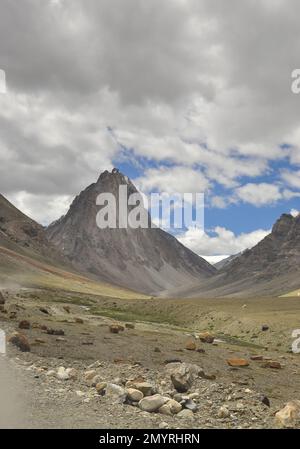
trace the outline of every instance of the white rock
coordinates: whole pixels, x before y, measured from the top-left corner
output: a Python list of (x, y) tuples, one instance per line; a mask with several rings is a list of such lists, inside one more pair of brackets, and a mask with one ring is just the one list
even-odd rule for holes
[(58, 368), (57, 373), (56, 375), (59, 380), (68, 380), (70, 379), (69, 375), (64, 367), (63, 368), (62, 366)]
[(159, 394), (154, 394), (156, 395), (148, 396), (139, 401), (139, 408), (144, 411), (148, 412), (152, 412), (156, 411), (170, 399), (165, 397), (164, 397)]
[(230, 416), (230, 413), (227, 407), (225, 406), (221, 406), (218, 411), (217, 416), (220, 418), (226, 418)]
[(67, 367), (66, 372), (68, 375), (70, 379), (76, 379), (78, 374), (76, 369), (74, 368), (68, 368)]
[(111, 397), (115, 399), (119, 402), (124, 403), (127, 397), (127, 393), (125, 389), (122, 387), (118, 385), (111, 383), (107, 383), (106, 388), (106, 396)]
[(84, 379), (87, 381), (89, 381), (93, 379), (97, 373), (96, 370), (89, 370), (85, 372), (84, 375)]
[(77, 390), (76, 393), (76, 395), (80, 397), (84, 397), (85, 395), (85, 393), (79, 390)]
[(278, 424), (283, 427), (289, 428), (290, 427), (294, 427), (296, 424), (299, 419), (300, 421), (300, 402), (299, 400), (295, 400), (287, 403), (286, 406), (275, 414), (275, 419), (277, 423)]

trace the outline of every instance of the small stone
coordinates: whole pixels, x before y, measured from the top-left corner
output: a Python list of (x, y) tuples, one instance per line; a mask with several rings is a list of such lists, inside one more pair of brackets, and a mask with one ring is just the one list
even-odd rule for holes
[(124, 403), (127, 397), (127, 393), (125, 389), (122, 387), (116, 384), (111, 383), (107, 383), (106, 388), (106, 396), (111, 397), (117, 400), (118, 402), (123, 403)]
[(69, 374), (68, 373), (65, 368), (61, 366), (61, 367), (58, 368), (57, 373), (56, 375), (59, 380), (69, 380), (70, 378)]
[(191, 412), (196, 412), (198, 408), (197, 404), (191, 399), (187, 399), (189, 400), (185, 401), (184, 407), (187, 409), (193, 411)]
[(167, 429), (169, 427), (168, 423), (164, 422), (162, 422), (159, 424), (159, 428), (162, 429)]
[(225, 406), (221, 406), (218, 411), (217, 416), (222, 419), (226, 418), (230, 416), (230, 413), (227, 407)]
[(47, 329), (46, 332), (48, 335), (63, 336), (65, 335), (65, 332), (61, 329), (57, 330), (53, 329)]
[(151, 396), (145, 397), (141, 400), (139, 402), (139, 407), (142, 411), (149, 412), (154, 412), (156, 411), (170, 399), (164, 397), (159, 394), (156, 394)]
[(45, 344), (46, 343), (45, 340), (44, 340), (40, 338), (36, 338), (35, 341), (37, 344)]
[(105, 391), (107, 384), (106, 382), (101, 382), (96, 385), (96, 389), (98, 393), (98, 394), (103, 395), (105, 394)]
[(283, 368), (282, 367), (281, 363), (276, 361), (271, 360), (267, 360), (269, 361), (266, 361), (263, 365), (264, 368), (279, 369)]
[(250, 357), (251, 360), (256, 361), (262, 361), (264, 358), (264, 356), (260, 355), (254, 355)]
[(249, 366), (249, 361), (245, 359), (239, 358), (230, 358), (232, 359), (227, 359), (227, 362), (229, 366), (234, 367), (245, 367)]
[(96, 387), (97, 384), (101, 383), (102, 379), (103, 378), (99, 375), (94, 376), (90, 381), (89, 379), (89, 383), (92, 387)]
[(77, 390), (76, 393), (76, 395), (80, 397), (84, 397), (85, 395), (85, 393), (79, 390)]
[(174, 399), (170, 399), (170, 400), (160, 407), (158, 411), (159, 411), (159, 413), (172, 416), (173, 415), (179, 413), (182, 409), (182, 405), (175, 400)]
[(194, 417), (194, 413), (190, 410), (186, 409), (184, 409), (181, 411), (176, 415), (177, 417), (185, 419), (192, 418)]
[(95, 377), (97, 373), (96, 370), (89, 370), (84, 373), (84, 377), (85, 381), (90, 381)]
[(185, 349), (192, 351), (195, 351), (196, 349), (196, 344), (194, 340), (190, 339), (186, 342), (185, 347)]
[(135, 325), (132, 323), (126, 323), (125, 326), (127, 329), (135, 329)]
[(203, 332), (205, 333), (201, 333), (198, 335), (200, 340), (201, 341), (205, 343), (213, 344), (211, 343), (213, 343), (215, 338), (212, 334), (208, 332)]
[(77, 379), (78, 375), (78, 373), (76, 369), (74, 368), (67, 368), (66, 371), (67, 375), (68, 373), (69, 378), (73, 380)]
[(30, 352), (31, 349), (30, 346), (29, 342), (26, 336), (18, 332), (15, 332), (10, 336), (8, 341), (19, 349), (20, 349), (21, 352)]
[(178, 363), (182, 363), (182, 360), (179, 358), (168, 358), (170, 359), (166, 359), (164, 362), (164, 364), (168, 365), (166, 364)]
[(84, 320), (82, 318), (76, 317), (75, 319), (75, 323), (80, 324), (84, 324)]
[(119, 334), (118, 333), (125, 330), (124, 326), (123, 326), (119, 324), (111, 324), (109, 327), (110, 332), (115, 334)]
[(269, 326), (265, 324), (266, 325), (262, 325), (262, 331), (266, 331), (269, 330)]
[(259, 398), (262, 403), (267, 406), (270, 407), (270, 401), (268, 397), (264, 395), (261, 395), (260, 398)]
[(30, 327), (30, 322), (26, 320), (22, 320), (21, 322), (20, 320), (19, 327), (18, 325), (19, 329), (30, 329), (31, 325)]
[(295, 400), (287, 403), (286, 406), (275, 414), (275, 419), (276, 421), (280, 426), (288, 428), (295, 427), (300, 418), (300, 402), (299, 400)]
[(62, 342), (66, 341), (66, 339), (62, 337), (57, 337), (56, 340), (58, 342)]
[(127, 391), (127, 396), (129, 400), (135, 402), (139, 402), (144, 397), (143, 393), (139, 390), (133, 388), (129, 388), (125, 391)]
[(70, 311), (70, 306), (66, 305), (62, 307), (64, 308), (63, 309), (69, 314), (71, 310)]
[(196, 351), (199, 353), (205, 353), (205, 350), (202, 348), (198, 348)]
[(144, 396), (149, 396), (153, 395), (154, 391), (154, 388), (150, 383), (146, 382), (128, 381), (126, 384), (126, 388), (132, 388), (138, 390), (143, 393)]
[(41, 312), (48, 315), (51, 314), (49, 312), (46, 308), (42, 307), (39, 308), (40, 312)]

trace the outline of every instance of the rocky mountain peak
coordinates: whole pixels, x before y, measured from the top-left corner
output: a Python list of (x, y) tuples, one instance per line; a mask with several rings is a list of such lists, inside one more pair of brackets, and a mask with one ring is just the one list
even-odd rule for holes
[(97, 215), (101, 208), (97, 202), (98, 195), (102, 193), (113, 193), (117, 199), (116, 222), (120, 224), (119, 209), (119, 186), (127, 185), (127, 196), (138, 192), (131, 180), (115, 167), (112, 172), (104, 171), (99, 177), (96, 183), (92, 184), (79, 194), (73, 202), (66, 216), (49, 226), (47, 230), (48, 237), (56, 246), (60, 248), (69, 259), (79, 269), (94, 274), (100, 279), (143, 292), (154, 293), (188, 283), (212, 276), (217, 270), (203, 259), (182, 245), (176, 238), (160, 229), (151, 227), (134, 229), (129, 226), (121, 227), (110, 227), (98, 228), (96, 220)]
[(292, 215), (288, 214), (282, 214), (280, 218), (277, 220), (272, 229), (272, 234), (278, 238), (285, 238), (288, 233), (293, 225), (295, 221), (295, 219)]

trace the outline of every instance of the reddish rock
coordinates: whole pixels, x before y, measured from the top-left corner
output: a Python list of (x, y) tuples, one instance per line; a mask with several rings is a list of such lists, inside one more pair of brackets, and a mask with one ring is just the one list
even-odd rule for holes
[(111, 324), (109, 327), (110, 332), (115, 334), (119, 334), (118, 333), (125, 330), (124, 326), (121, 325), (117, 323), (115, 324)]
[(199, 336), (200, 341), (206, 343), (212, 344), (214, 342), (214, 338), (215, 338), (212, 334), (208, 332), (203, 332), (205, 333), (200, 333)]
[(195, 351), (196, 349), (196, 344), (194, 340), (193, 339), (189, 339), (186, 343), (185, 345), (185, 349), (192, 351)]
[(261, 361), (265, 358), (261, 355), (254, 355), (250, 357), (251, 360), (256, 361)]
[(61, 336), (65, 335), (65, 332), (64, 331), (60, 329), (60, 330), (51, 329), (47, 329), (46, 333), (49, 335)]
[(229, 366), (234, 367), (245, 367), (249, 366), (249, 361), (245, 359), (241, 358), (230, 358), (232, 359), (227, 359), (227, 362)]
[(26, 336), (18, 332), (16, 332), (10, 336), (8, 341), (19, 349), (23, 352), (30, 352), (31, 349), (30, 346), (29, 342)]
[(26, 320), (22, 320), (19, 324), (19, 329), (30, 329), (31, 325), (30, 327), (30, 322)]
[(263, 364), (263, 367), (268, 368), (277, 369), (281, 369), (282, 367), (281, 363), (277, 361), (269, 360), (267, 361)]

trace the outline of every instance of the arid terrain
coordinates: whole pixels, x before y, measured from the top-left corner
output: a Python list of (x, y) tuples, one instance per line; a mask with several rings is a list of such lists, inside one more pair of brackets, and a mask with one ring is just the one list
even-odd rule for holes
[[(298, 298), (272, 298), (199, 300), (195, 299), (180, 300), (139, 297), (118, 297), (64, 291), (60, 289), (25, 289), (3, 290), (6, 301), (4, 311), (0, 315), (0, 326), (10, 336), (15, 330), (24, 335), (30, 345), (30, 352), (22, 352), (9, 342), (8, 347), (8, 364), (16, 377), (10, 379), (22, 389), (22, 418), (17, 426), (52, 428), (68, 427), (77, 428), (257, 428), (275, 427), (279, 425), (274, 416), (287, 402), (298, 398), (300, 386), (300, 355), (291, 353), (292, 331), (299, 327), (300, 302)], [(153, 393), (175, 399), (183, 409), (177, 414), (151, 413), (140, 409), (136, 402), (122, 396), (130, 380), (136, 385), (141, 381), (149, 383)], [(170, 373), (187, 364), (196, 365), (200, 371), (193, 379), (186, 392), (177, 392), (172, 383)], [(205, 331), (216, 337), (213, 343), (202, 342), (197, 336)], [(243, 359), (249, 365), (242, 367), (229, 366), (227, 359)], [(112, 334), (110, 326), (117, 323), (125, 329)]]

